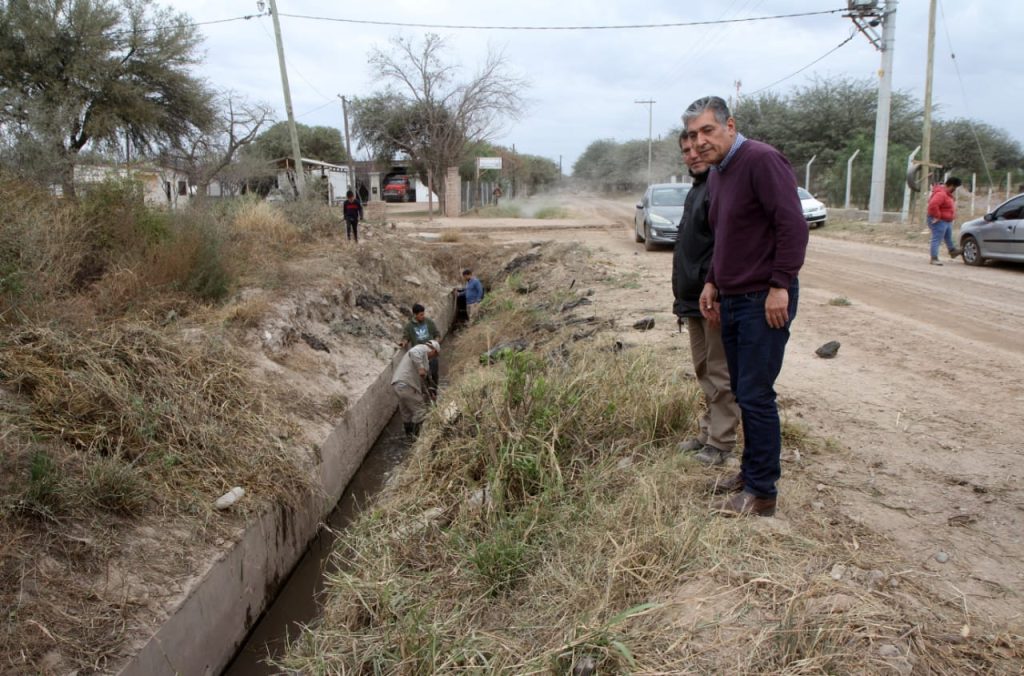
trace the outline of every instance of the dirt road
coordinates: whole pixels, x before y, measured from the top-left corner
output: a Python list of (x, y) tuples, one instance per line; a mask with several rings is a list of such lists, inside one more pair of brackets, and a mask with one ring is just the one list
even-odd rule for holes
[[(970, 614), (1019, 626), (1024, 602), (1024, 499), (1021, 437), (1024, 416), (1024, 271), (1021, 267), (970, 268), (955, 260), (940, 267), (927, 265), (927, 251), (832, 239), (814, 232), (802, 276), (800, 304), (778, 389), (786, 420), (806, 426), (816, 436), (829, 441), (826, 452), (784, 465), (784, 473), (808, 472), (819, 483), (822, 500), (893, 541), (911, 567)], [(671, 250), (647, 252), (631, 237), (632, 204), (592, 199), (572, 206), (605, 228), (492, 233), (495, 239), (575, 239), (603, 252), (599, 255), (638, 283), (596, 294), (596, 311), (624, 319), (654, 314), (658, 328), (646, 334), (630, 333), (629, 340), (679, 350), (681, 368), (688, 364), (687, 342), (678, 336), (671, 311)], [(813, 350), (831, 339), (843, 344), (833, 360), (818, 359)], [(780, 485), (784, 511), (785, 477)], [(829, 303), (844, 297), (850, 304)]]

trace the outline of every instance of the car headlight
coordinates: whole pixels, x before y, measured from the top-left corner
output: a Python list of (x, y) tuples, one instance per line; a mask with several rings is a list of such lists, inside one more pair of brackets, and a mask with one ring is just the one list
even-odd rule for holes
[(653, 225), (659, 225), (663, 226), (670, 225), (674, 225), (674, 223), (668, 219), (660, 215), (655, 213), (650, 213), (650, 220)]

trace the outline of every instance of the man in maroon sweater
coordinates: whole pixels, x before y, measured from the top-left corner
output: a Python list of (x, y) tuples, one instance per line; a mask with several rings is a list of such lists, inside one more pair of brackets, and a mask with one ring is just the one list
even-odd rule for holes
[(712, 323), (719, 322), (730, 373), (730, 384), (741, 410), (744, 444), (740, 473), (716, 483), (715, 492), (731, 494), (715, 506), (717, 511), (728, 514), (774, 515), (777, 495), (776, 483), (781, 474), (781, 428), (773, 385), (781, 369), (790, 326), (796, 314), (799, 289), (797, 275), (803, 263), (808, 240), (808, 229), (797, 193), (796, 179), (789, 161), (772, 146), (739, 135), (725, 101), (719, 97), (705, 97), (692, 103), (682, 115), (688, 137), (704, 161), (713, 166), (708, 178), (709, 218), (716, 239), (711, 265), (699, 303), (702, 314)]

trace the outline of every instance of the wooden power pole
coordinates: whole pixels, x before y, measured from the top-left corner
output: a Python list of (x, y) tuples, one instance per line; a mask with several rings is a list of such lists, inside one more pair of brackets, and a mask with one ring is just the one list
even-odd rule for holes
[(281, 77), (293, 156), (295, 167), (295, 173), (296, 189), (300, 198), (305, 194), (305, 188), (304, 171), (293, 109), (287, 72), (276, 0), (268, 0), (274, 28)]
[(921, 153), (920, 203), (918, 209), (921, 223), (926, 223), (927, 205), (930, 188), (931, 162), (930, 152), (932, 100), (936, 11), (936, 0), (930, 0), (926, 68)]

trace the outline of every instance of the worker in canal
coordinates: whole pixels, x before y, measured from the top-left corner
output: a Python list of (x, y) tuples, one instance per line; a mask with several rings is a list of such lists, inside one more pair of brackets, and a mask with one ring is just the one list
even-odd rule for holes
[[(425, 306), (416, 302), (412, 307), (412, 320), (407, 323), (403, 330), (403, 336), (399, 346), (404, 349), (423, 344), (431, 340), (439, 340), (441, 335), (434, 322), (426, 316)], [(430, 358), (430, 373), (432, 394), (436, 396), (436, 389), (439, 383), (439, 362), (438, 357)]]
[(393, 374), (391, 385), (398, 399), (399, 410), (401, 414), (406, 435), (415, 438), (418, 434), (431, 402), (431, 380), (429, 366), (430, 359), (439, 357), (440, 345), (437, 340), (430, 340), (426, 343), (411, 347), (401, 359)]

